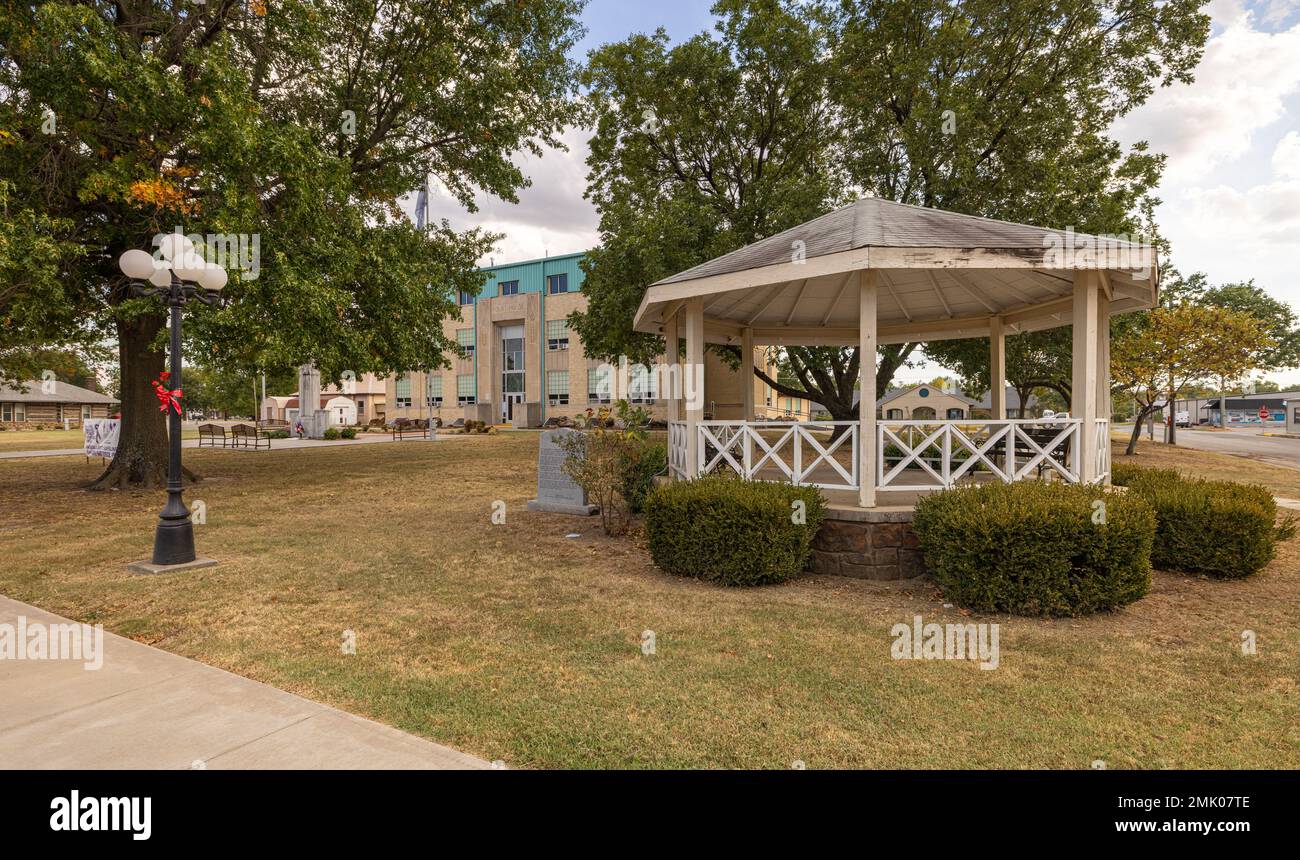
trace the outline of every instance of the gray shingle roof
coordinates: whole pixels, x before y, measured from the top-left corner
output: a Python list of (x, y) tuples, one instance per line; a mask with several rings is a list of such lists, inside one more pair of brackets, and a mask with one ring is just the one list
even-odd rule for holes
[[(874, 198), (864, 198), (805, 223), (661, 280), (657, 284), (669, 284), (791, 261), (796, 242), (803, 242), (806, 259), (868, 247), (995, 249), (1045, 251), (1044, 237), (1064, 238), (1064, 231), (995, 220)], [(1088, 238), (1098, 247), (1129, 247), (1130, 243), (1076, 233), (1075, 239)]]
[(107, 395), (55, 380), (53, 393), (45, 393), (42, 389), (43, 381), (35, 380), (24, 381), (25, 392), (7, 385), (0, 385), (0, 401), (9, 402), (40, 403), (107, 404), (116, 404), (117, 400)]
[[(1015, 388), (1009, 385), (1005, 388), (1005, 406), (1009, 409), (1020, 409), (1021, 407), (1018, 394)], [(976, 405), (977, 408), (988, 409), (992, 409), (992, 404), (991, 391), (985, 391), (981, 399)], [(1031, 394), (1028, 399), (1027, 409), (1034, 409), (1038, 403), (1038, 399), (1037, 395)]]

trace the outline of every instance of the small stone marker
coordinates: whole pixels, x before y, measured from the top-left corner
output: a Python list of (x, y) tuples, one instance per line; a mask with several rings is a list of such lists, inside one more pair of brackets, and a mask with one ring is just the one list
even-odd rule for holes
[(537, 497), (527, 503), (527, 510), (585, 516), (595, 515), (599, 506), (589, 504), (585, 492), (562, 470), (567, 454), (558, 444), (563, 435), (578, 432), (567, 428), (559, 428), (541, 433), (539, 447)]

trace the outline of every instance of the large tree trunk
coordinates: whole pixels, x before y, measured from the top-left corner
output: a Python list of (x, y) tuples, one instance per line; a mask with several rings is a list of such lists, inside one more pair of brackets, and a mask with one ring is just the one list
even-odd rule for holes
[(91, 485), (91, 489), (125, 488), (132, 485), (152, 488), (166, 486), (168, 450), (166, 416), (161, 412), (151, 384), (165, 368), (165, 353), (158, 349), (158, 335), (165, 327), (165, 315), (151, 314), (117, 322), (119, 348), (120, 390), (122, 423), (116, 455), (105, 471)]
[(1154, 409), (1152, 406), (1151, 408), (1143, 407), (1138, 413), (1134, 422), (1134, 427), (1125, 452), (1126, 456), (1135, 456), (1137, 444), (1139, 440), (1143, 422)]

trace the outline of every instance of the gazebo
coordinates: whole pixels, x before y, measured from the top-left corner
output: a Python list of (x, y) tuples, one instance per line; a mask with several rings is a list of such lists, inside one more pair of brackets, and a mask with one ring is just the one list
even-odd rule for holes
[[(863, 356), (875, 356), (878, 344), (977, 337), (989, 338), (993, 397), (991, 420), (886, 421), (876, 419), (876, 362), (861, 361), (857, 422), (753, 422), (753, 385), (744, 385), (744, 421), (705, 421), (703, 396), (670, 398), (669, 460), (672, 476), (687, 479), (722, 466), (748, 479), (774, 479), (856, 492), (860, 508), (875, 508), (878, 491), (943, 489), (976, 475), (1012, 482), (1048, 472), (1072, 482), (1095, 483), (1109, 478), (1109, 316), (1156, 305), (1158, 270), (1155, 248), (1145, 243), (993, 220), (866, 197), (835, 211), (650, 285), (635, 316), (635, 330), (665, 336), (668, 362), (677, 363), (679, 339), (684, 338), (686, 368), (703, 366), (705, 343), (740, 346), (742, 361), (751, 361), (755, 346), (858, 346)], [(1005, 335), (1073, 325), (1072, 411), (1069, 417), (1051, 421), (1005, 418)]]

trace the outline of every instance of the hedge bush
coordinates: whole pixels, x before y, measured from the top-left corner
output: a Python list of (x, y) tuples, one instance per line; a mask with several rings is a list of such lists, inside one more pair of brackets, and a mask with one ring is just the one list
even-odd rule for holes
[(1291, 538), (1295, 531), (1292, 517), (1288, 517), (1278, 526), (1276, 503), (1270, 490), (1263, 486), (1183, 477), (1172, 470), (1126, 466), (1115, 471), (1111, 479), (1128, 487), (1129, 492), (1144, 499), (1155, 511), (1157, 524), (1152, 554), (1152, 564), (1162, 570), (1201, 573), (1217, 578), (1232, 579), (1246, 577), (1264, 568), (1274, 558), (1277, 541)]
[[(826, 503), (817, 489), (770, 482), (749, 482), (726, 476), (710, 476), (695, 480), (674, 482), (656, 487), (645, 500), (644, 521), (652, 559), (664, 571), (727, 585), (760, 585), (786, 581), (803, 570), (809, 558), (811, 543), (826, 513)], [(796, 521), (797, 501), (803, 502), (803, 522)]]
[(1061, 483), (1034, 481), (975, 485), (927, 495), (917, 502), (913, 526), (928, 564), (950, 600), (976, 611), (1059, 616), (1079, 615), (1120, 607), (1146, 595), (1151, 581), (1151, 549), (1156, 526), (1152, 509), (1140, 496), (1124, 493), (1105, 493), (1102, 489)]
[(620, 492), (631, 513), (638, 514), (643, 512), (646, 499), (653, 488), (655, 476), (667, 473), (667, 449), (664, 443), (653, 441), (642, 441), (635, 453), (625, 453), (622, 458), (622, 486)]
[(349, 426), (342, 429), (341, 432), (341, 437), (344, 439), (355, 439), (357, 436), (357, 428)]
[(1182, 475), (1174, 469), (1141, 467), (1128, 464), (1121, 464), (1117, 463), (1112, 466), (1111, 480), (1114, 485), (1127, 486), (1138, 480), (1159, 481), (1182, 481)]
[(341, 433), (338, 427), (328, 427), (323, 432), (321, 437), (325, 440), (337, 440), (341, 438)]

